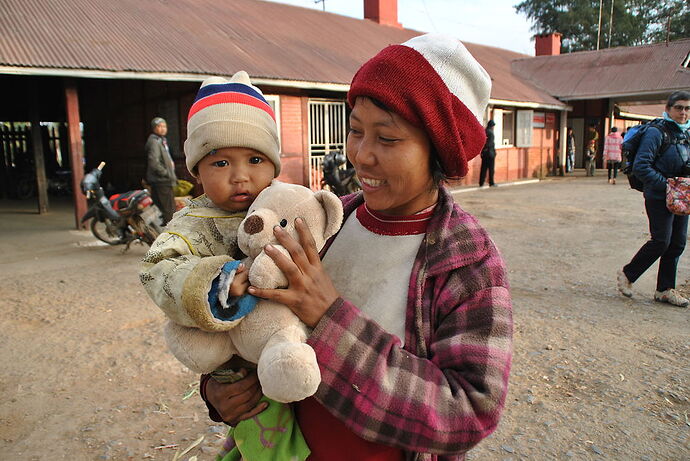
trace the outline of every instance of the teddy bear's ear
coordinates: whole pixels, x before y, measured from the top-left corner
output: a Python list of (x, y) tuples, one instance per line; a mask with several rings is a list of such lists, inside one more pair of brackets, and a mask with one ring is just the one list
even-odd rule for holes
[(321, 204), (326, 214), (327, 219), (326, 226), (323, 237), (326, 240), (337, 233), (342, 225), (343, 215), (343, 208), (340, 199), (332, 192), (324, 190), (319, 190), (314, 193), (315, 197)]

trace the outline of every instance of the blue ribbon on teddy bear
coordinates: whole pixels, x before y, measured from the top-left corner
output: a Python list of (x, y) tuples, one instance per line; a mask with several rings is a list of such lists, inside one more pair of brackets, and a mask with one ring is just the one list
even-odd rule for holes
[(208, 296), (209, 305), (213, 316), (218, 319), (224, 321), (232, 321), (237, 320), (245, 316), (255, 308), (258, 300), (254, 295), (247, 294), (237, 297), (228, 297), (229, 286), (241, 262), (236, 260), (232, 260), (224, 264), (219, 275), (213, 281)]

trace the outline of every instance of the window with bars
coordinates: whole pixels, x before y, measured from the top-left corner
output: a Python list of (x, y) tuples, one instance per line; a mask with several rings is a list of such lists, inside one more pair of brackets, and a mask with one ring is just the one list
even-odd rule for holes
[(344, 153), (347, 133), (346, 106), (344, 100), (310, 99), (308, 103), (309, 111), (309, 151), (310, 173), (310, 187), (315, 190), (321, 189), (322, 169), (322, 162), (325, 154), (333, 150), (342, 150)]

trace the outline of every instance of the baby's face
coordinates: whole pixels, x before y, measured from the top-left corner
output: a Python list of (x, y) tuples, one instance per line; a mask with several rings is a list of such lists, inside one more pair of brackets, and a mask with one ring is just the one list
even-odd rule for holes
[(274, 177), (275, 168), (272, 162), (263, 154), (253, 149), (241, 147), (229, 147), (215, 150), (205, 156), (197, 165), (197, 173), (198, 182), (203, 186), (205, 194), (217, 207), (227, 211), (243, 211), (247, 210), (258, 194), (269, 185)]

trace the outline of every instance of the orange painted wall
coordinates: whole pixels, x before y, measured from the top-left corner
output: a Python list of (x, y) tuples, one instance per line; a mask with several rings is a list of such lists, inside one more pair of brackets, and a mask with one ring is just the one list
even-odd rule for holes
[[(552, 117), (546, 117), (544, 128), (533, 128), (532, 146), (528, 148), (506, 147), (498, 147), (495, 168), (495, 179), (497, 183), (526, 179), (544, 177), (553, 173), (558, 142), (559, 115), (554, 112)], [(282, 169), (279, 180), (308, 186), (308, 126), (307, 97), (281, 95), (280, 104), (281, 136), (281, 155)], [(454, 181), (452, 185), (478, 185), (481, 160), (478, 156), (469, 162), (469, 171), (467, 176), (459, 181)]]
[(281, 173), (278, 178), (282, 181), (299, 184), (306, 185), (307, 180), (304, 176), (304, 163), (307, 162), (306, 155), (307, 148), (304, 144), (305, 137), (303, 135), (304, 120), (303, 113), (303, 98), (298, 96), (288, 96), (282, 95), (280, 99), (281, 148)]
[[(496, 183), (515, 181), (521, 179), (542, 178), (553, 172), (554, 165), (558, 142), (558, 114), (552, 119), (547, 120), (544, 128), (533, 128), (532, 146), (528, 148), (508, 147), (500, 147), (496, 149), (495, 170), (494, 178)], [(479, 156), (469, 162), (469, 171), (467, 176), (461, 180), (452, 182), (454, 186), (469, 185), (478, 185), (481, 161)]]

